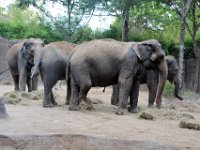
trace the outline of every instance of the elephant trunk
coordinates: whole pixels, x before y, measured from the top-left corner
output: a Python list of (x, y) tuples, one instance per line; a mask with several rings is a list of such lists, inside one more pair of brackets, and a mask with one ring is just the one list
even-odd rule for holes
[(156, 100), (155, 98), (156, 103), (156, 107), (159, 108), (161, 107), (161, 97), (164, 87), (165, 83), (167, 79), (168, 70), (167, 65), (165, 59), (163, 59), (159, 65), (158, 67), (159, 71), (159, 79), (156, 95)]
[(37, 75), (39, 74), (39, 63), (38, 63), (34, 65), (31, 71), (31, 78), (32, 78)]
[(34, 62), (34, 66), (32, 67), (31, 74), (31, 78), (33, 78), (33, 77), (38, 75), (39, 73), (39, 65), (40, 65), (43, 53), (43, 51), (41, 50), (39, 51), (35, 51)]
[(180, 100), (184, 100), (183, 99), (180, 95), (179, 97), (179, 93), (180, 81), (178, 80), (178, 76), (177, 76), (174, 81), (175, 88), (174, 95), (174, 96)]

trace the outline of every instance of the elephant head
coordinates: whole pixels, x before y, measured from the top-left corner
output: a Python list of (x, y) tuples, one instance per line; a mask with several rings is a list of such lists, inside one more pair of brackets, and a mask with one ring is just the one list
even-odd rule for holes
[(22, 58), (26, 61), (27, 65), (33, 65), (34, 63), (34, 55), (36, 50), (42, 48), (40, 47), (44, 47), (44, 42), (40, 39), (38, 39), (30, 38), (26, 40), (23, 45), (21, 51)]
[(171, 82), (169, 83), (174, 83), (175, 87), (175, 89), (174, 93), (175, 97), (176, 97), (180, 100), (184, 100), (183, 99), (179, 94), (180, 85), (180, 81), (178, 77), (178, 63), (177, 61), (173, 56), (169, 55), (170, 56), (166, 56), (166, 60), (168, 68), (168, 75), (167, 79)]
[(165, 54), (160, 43), (156, 40), (149, 40), (141, 42), (140, 42), (133, 45), (133, 47), (135, 51), (137, 56), (142, 63), (143, 65), (146, 69), (151, 69), (158, 68), (159, 72), (159, 79), (157, 91), (156, 96), (156, 106), (159, 108), (161, 105), (161, 97), (164, 86), (167, 79), (168, 70), (167, 69), (167, 65), (165, 59)]

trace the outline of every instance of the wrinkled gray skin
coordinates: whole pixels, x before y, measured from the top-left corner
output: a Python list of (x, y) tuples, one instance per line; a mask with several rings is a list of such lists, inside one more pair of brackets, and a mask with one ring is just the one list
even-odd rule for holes
[(120, 88), (119, 97), (119, 107), (115, 114), (122, 115), (126, 113), (126, 107), (129, 95), (130, 95), (130, 106), (129, 111), (134, 113), (137, 109), (137, 104), (134, 100), (139, 96), (135, 90), (139, 89), (139, 77), (140, 71), (142, 67), (149, 68), (159, 68), (159, 81), (156, 95), (156, 99), (157, 107), (161, 107), (161, 96), (167, 77), (167, 67), (164, 52), (160, 44), (157, 40), (151, 40), (140, 42), (122, 42), (111, 40), (94, 40), (89, 42), (86, 42), (74, 48), (74, 52), (70, 59), (69, 64), (69, 69), (67, 69), (67, 76), (69, 72), (71, 83), (71, 94), (69, 110), (78, 110), (80, 101), (86, 101), (86, 97), (89, 90), (92, 87), (98, 86), (103, 87), (110, 85), (116, 84), (118, 83)]
[(5, 105), (4, 104), (4, 98), (2, 97), (0, 97), (0, 118), (4, 118), (8, 117), (8, 116)]
[[(158, 82), (158, 69), (148, 70), (144, 69), (141, 74), (140, 77), (140, 84), (147, 84), (147, 85), (149, 92), (148, 101), (148, 105), (151, 106), (153, 105), (156, 97), (156, 93)], [(169, 55), (170, 56), (166, 56), (166, 61), (168, 69), (168, 73), (167, 80), (171, 83), (175, 85), (175, 89), (174, 94), (178, 99), (182, 100), (184, 99), (180, 96), (179, 95), (179, 87), (180, 83), (178, 79), (178, 64), (175, 58), (174, 57)], [(111, 104), (114, 105), (118, 105), (119, 99), (119, 86), (117, 85), (113, 85), (113, 90), (111, 100)], [(138, 99), (135, 100), (138, 101)]]
[[(43, 107), (53, 107), (57, 104), (54, 98), (52, 90), (53, 86), (57, 83), (58, 80), (64, 80), (66, 77), (66, 71), (69, 54), (76, 45), (68, 42), (54, 42), (47, 45), (36, 53), (35, 58), (34, 66), (33, 68), (32, 77), (34, 77), (39, 71), (43, 81), (44, 87)], [(70, 89), (68, 85), (67, 87), (67, 91), (68, 89), (66, 104), (70, 103), (69, 102), (70, 96)]]
[(15, 91), (25, 91), (26, 87), (26, 83), (28, 87), (28, 91), (30, 92), (33, 90), (37, 90), (37, 77), (36, 77), (31, 80), (30, 76), (31, 74), (31, 70), (33, 66), (34, 60), (34, 54), (36, 50), (44, 46), (44, 42), (40, 39), (29, 38), (23, 42), (18, 43), (14, 45), (10, 48), (8, 50), (6, 58), (13, 78), (15, 87)]

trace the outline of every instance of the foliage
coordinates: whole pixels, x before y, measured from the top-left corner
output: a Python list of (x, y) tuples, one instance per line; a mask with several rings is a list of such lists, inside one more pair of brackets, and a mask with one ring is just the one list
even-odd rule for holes
[(1, 13), (0, 15), (2, 18), (0, 21), (0, 35), (8, 39), (24, 39), (30, 37), (35, 37), (43, 39), (44, 41), (48, 43), (48, 42), (62, 40), (61, 34), (56, 30), (51, 28), (52, 27), (48, 24), (45, 24), (39, 21), (41, 20), (40, 16), (29, 10), (21, 10), (21, 9), (14, 6), (11, 6), (8, 11), (7, 14)]
[(163, 91), (163, 95), (168, 98), (174, 97), (173, 96), (173, 95), (175, 88), (174, 84), (172, 84), (168, 81), (167, 80)]

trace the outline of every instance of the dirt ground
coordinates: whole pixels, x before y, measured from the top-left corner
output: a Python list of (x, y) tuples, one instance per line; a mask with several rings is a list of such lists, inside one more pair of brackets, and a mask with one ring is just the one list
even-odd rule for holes
[[(162, 109), (151, 108), (147, 108), (147, 101), (148, 93), (144, 84), (139, 96), (139, 105), (140, 112), (136, 114), (129, 113), (123, 116), (119, 116), (115, 114), (116, 106), (110, 106), (111, 91), (111, 87), (108, 87), (104, 93), (102, 92), (103, 88), (92, 88), (89, 93), (88, 97), (93, 101), (98, 103), (93, 105), (95, 110), (90, 111), (86, 110), (74, 111), (69, 111), (68, 106), (64, 105), (66, 91), (65, 86), (62, 86), (62, 89), (54, 91), (56, 96), (56, 100), (59, 105), (53, 108), (43, 108), (41, 99), (42, 87), (41, 85), (39, 89), (39, 98), (32, 97), (32, 100), (19, 98), (19, 101), (11, 104), (6, 104), (7, 111), (9, 115), (9, 118), (0, 120), (0, 149), (12, 150), (17, 149), (50, 149), (54, 150), (69, 149), (81, 149), (85, 150), (92, 149), (125, 149), (174, 149), (181, 150), (185, 149), (194, 150), (200, 149), (200, 130), (183, 129), (179, 127), (180, 121), (189, 121), (197, 123), (200, 123), (200, 99), (184, 99), (184, 101), (180, 101), (176, 99), (163, 99)], [(13, 90), (13, 85), (0, 85), (0, 95)], [(147, 120), (138, 117), (144, 112), (153, 116), (153, 120)], [(48, 145), (49, 142), (55, 146)], [(16, 95), (12, 97), (16, 100)], [(26, 98), (28, 94), (24, 94)], [(59, 143), (56, 147), (55, 145)]]

